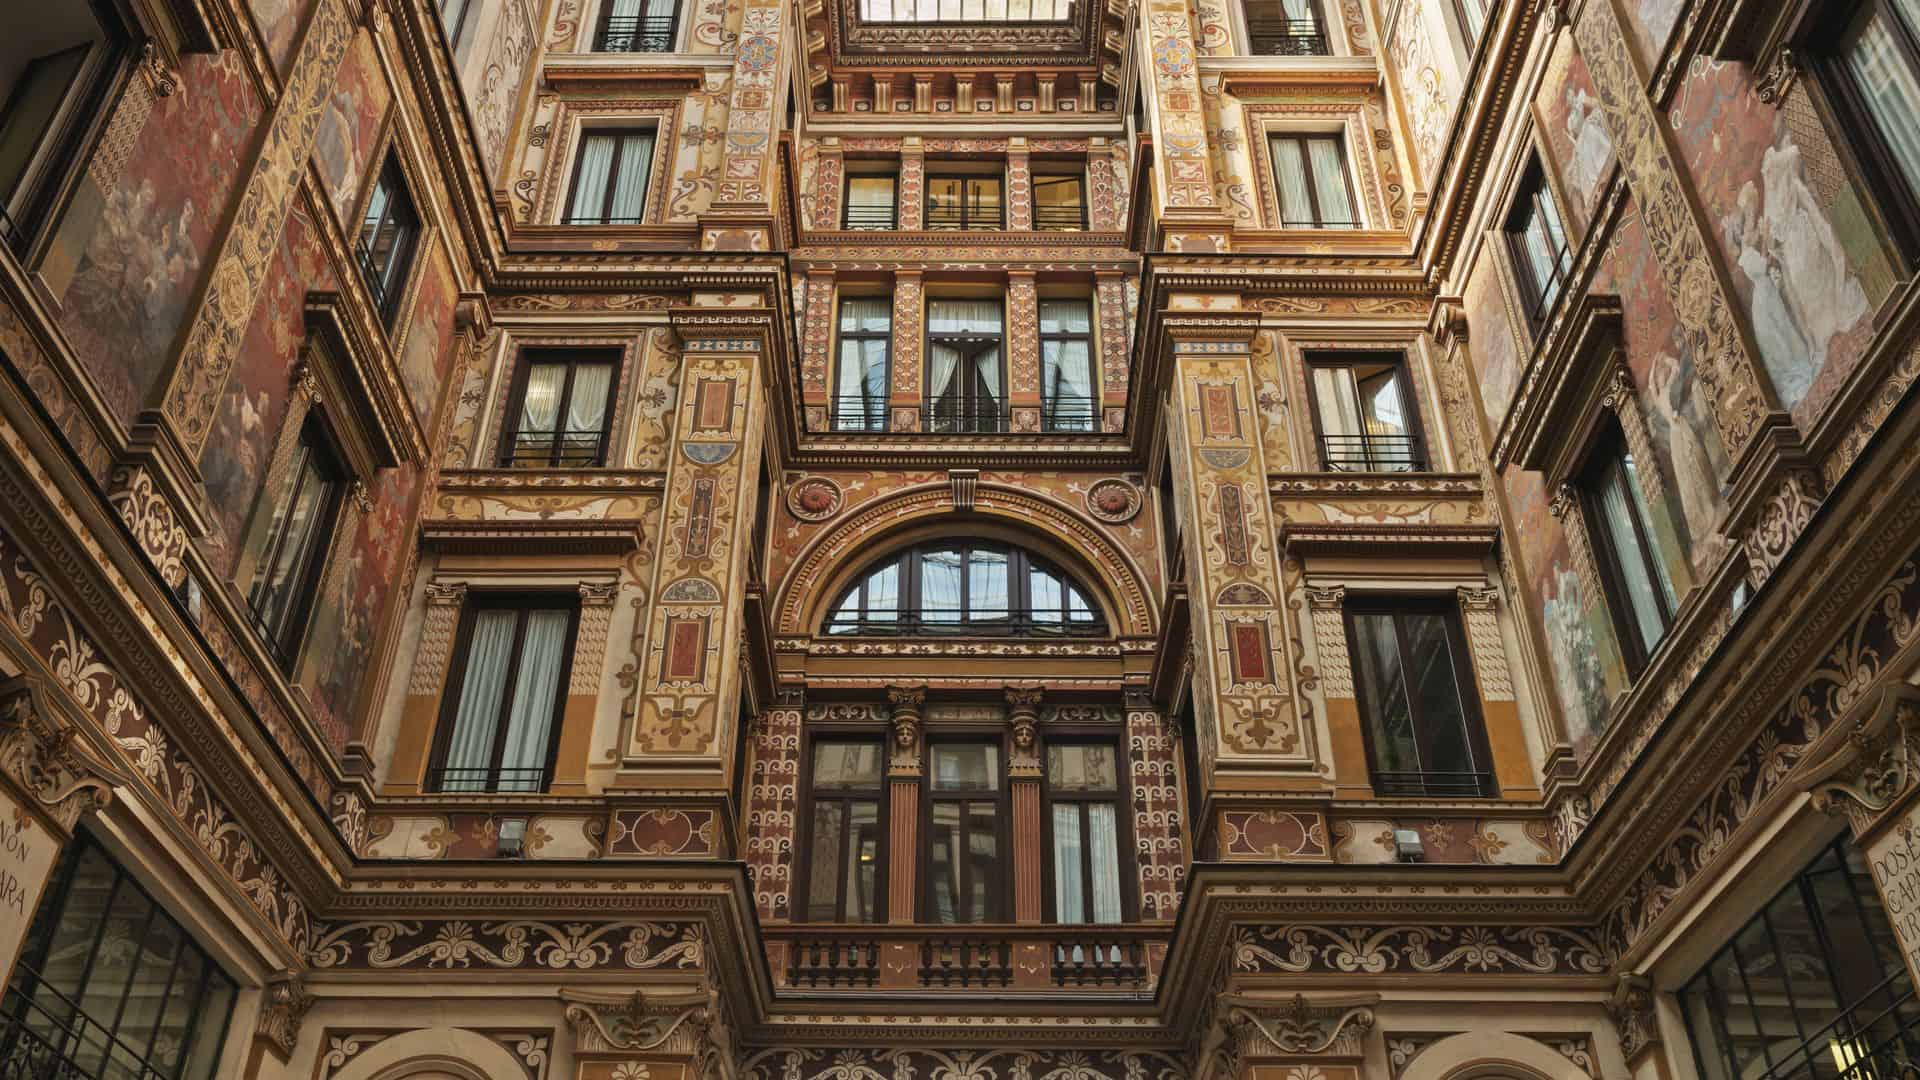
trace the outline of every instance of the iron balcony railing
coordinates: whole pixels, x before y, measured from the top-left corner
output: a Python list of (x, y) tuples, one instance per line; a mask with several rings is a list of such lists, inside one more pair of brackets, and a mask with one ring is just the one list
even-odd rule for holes
[(355, 250), (363, 278), (376, 310), (384, 316), (389, 315), (389, 301), (385, 281), (385, 270), (375, 259), (373, 254), (364, 243), (355, 243)]
[(844, 228), (848, 230), (891, 230), (896, 228), (896, 209), (893, 205), (879, 206), (858, 206), (848, 205), (845, 210)]
[(1372, 774), (1372, 785), (1377, 795), (1394, 796), (1460, 797), (1494, 797), (1493, 774), (1486, 772), (1401, 771), (1380, 771)]
[(1039, 230), (1066, 231), (1082, 230), (1086, 228), (1086, 218), (1085, 207), (1081, 205), (1056, 205), (1036, 205), (1033, 212), (1034, 227)]
[(969, 210), (957, 204), (929, 204), (925, 214), (925, 228), (933, 230), (1000, 230), (1004, 228), (1004, 213), (997, 205), (991, 209), (976, 207)]
[(837, 432), (863, 432), (880, 433), (888, 430), (888, 398), (884, 395), (838, 395), (831, 399), (829, 430)]
[(1294, 20), (1255, 21), (1249, 24), (1249, 36), (1252, 54), (1267, 56), (1324, 56), (1330, 54), (1328, 38), (1323, 28), (1314, 20)]
[(596, 38), (595, 51), (620, 53), (671, 52), (674, 46), (678, 19), (672, 15), (665, 16), (609, 17), (603, 23)]
[(519, 432), (514, 435), (501, 463), (504, 468), (585, 468), (598, 467), (604, 463), (605, 433), (600, 431), (554, 433), (550, 432)]
[(1355, 434), (1351, 435), (1323, 435), (1319, 439), (1323, 464), (1327, 470), (1341, 472), (1424, 472), (1426, 467), (1419, 442), (1415, 437), (1405, 434)]
[(924, 431), (936, 434), (982, 434), (1001, 433), (1008, 430), (1008, 415), (1002, 403), (991, 399), (963, 398), (929, 398), (924, 401)]
[(550, 771), (544, 767), (530, 766), (524, 767), (443, 767), (432, 771), (429, 777), (429, 790), (446, 793), (541, 793), (547, 790)]
[(905, 611), (837, 614), (827, 621), (823, 631), (830, 636), (929, 636), (1019, 637), (1098, 636), (1105, 633), (1105, 626), (1095, 613), (1088, 611), (1049, 610), (964, 613), (956, 609), (910, 609)]
[(1042, 426), (1044, 431), (1052, 433), (1094, 432), (1097, 428), (1098, 415), (1094, 399), (1089, 396), (1054, 395), (1044, 399), (1042, 407)]
[(644, 223), (644, 218), (640, 216), (619, 216), (585, 213), (585, 214), (569, 212), (562, 219), (563, 225), (635, 225)]
[[(108, 1076), (121, 1080), (172, 1080), (179, 1067), (161, 1068), (82, 1011), (78, 1005), (40, 979), (31, 969), (21, 968), (0, 1006), (0, 1080), (92, 1080)], [(182, 1059), (191, 1049), (190, 1043), (175, 1049)], [(57, 1007), (58, 1013), (48, 1008), (44, 1001)]]

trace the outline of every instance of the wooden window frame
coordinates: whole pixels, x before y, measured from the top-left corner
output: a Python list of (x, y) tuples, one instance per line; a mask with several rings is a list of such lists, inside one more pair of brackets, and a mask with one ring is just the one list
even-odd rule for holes
[[(447, 40), (449, 51), (457, 55), (459, 47), (474, 6), (484, 0), (438, 0), (436, 7)], [(460, 4), (458, 17), (452, 26), (447, 26), (445, 20), (447, 8), (454, 3)]]
[[(1499, 0), (1451, 0), (1451, 5), (1469, 54), (1476, 52), (1488, 26), (1499, 9)], [(1479, 26), (1475, 27), (1469, 13), (1469, 5), (1480, 3), (1485, 9), (1482, 15)]]
[[(1377, 798), (1493, 798), (1499, 795), (1499, 783), (1492, 757), (1474, 664), (1458, 605), (1453, 599), (1404, 594), (1380, 595), (1349, 595), (1342, 605), (1343, 629), (1351, 651), (1357, 650), (1360, 639), (1355, 620), (1355, 615), (1388, 615), (1393, 617), (1403, 680), (1415, 667), (1401, 619), (1408, 614), (1440, 615), (1445, 623), (1454, 661), (1454, 680), (1468, 746), (1476, 761), (1485, 763), (1485, 786), (1478, 792), (1450, 795), (1425, 792), (1405, 794), (1384, 794), (1376, 788)], [(1368, 686), (1357, 658), (1353, 664), (1353, 682), (1371, 783), (1383, 773), (1371, 723), (1374, 689)], [(1428, 759), (1433, 727), (1425, 721), (1416, 697), (1409, 687), (1407, 695), (1411, 723), (1421, 747), (1423, 767)]]
[[(470, 657), (473, 631), (480, 611), (508, 609), (520, 611), (510, 655), (509, 668), (500, 692), (500, 714), (496, 716), (488, 780), (490, 786), (482, 791), (456, 790), (463, 794), (545, 794), (553, 781), (580, 624), (580, 594), (547, 588), (511, 588), (469, 591), (463, 604), (452, 652), (453, 658), (443, 690), (428, 773), (429, 785), (434, 792), (445, 791), (445, 769)], [(499, 784), (509, 718), (506, 713), (517, 687), (528, 613), (537, 610), (568, 610), (569, 624), (560, 660), (546, 755), (538, 791), (501, 791)]]
[[(1103, 731), (1083, 726), (1049, 730), (1048, 738), (1038, 749), (1041, 765), (1041, 809), (1046, 846), (1043, 855), (1042, 887), (1044, 898), (1044, 922), (1065, 925), (1111, 925), (1091, 923), (1062, 924), (1058, 909), (1058, 885), (1055, 874), (1056, 837), (1053, 830), (1054, 807), (1061, 803), (1081, 806), (1082, 878), (1092, 888), (1092, 853), (1086, 838), (1090, 836), (1090, 817), (1085, 808), (1089, 804), (1107, 804), (1115, 807), (1118, 884), (1122, 912), (1121, 923), (1133, 923), (1139, 918), (1138, 861), (1133, 829), (1132, 807), (1128, 792), (1131, 774), (1127, 740), (1109, 730)], [(1057, 746), (1100, 746), (1115, 752), (1116, 784), (1113, 793), (1055, 793), (1048, 765), (1048, 749)], [(1084, 898), (1090, 918), (1092, 898), (1090, 890)]]
[[(1010, 801), (1009, 749), (1004, 735), (954, 731), (932, 735), (924, 740), (923, 781), (920, 785), (920, 922), (925, 925), (964, 927), (1011, 922), (1012, 854), (1008, 824)], [(942, 923), (935, 920), (937, 910), (934, 875), (933, 812), (936, 803), (976, 804), (990, 801), (994, 806), (995, 870), (986, 893), (988, 902), (987, 918)], [(995, 747), (999, 772), (994, 790), (978, 789), (955, 790), (935, 793), (934, 754), (936, 746), (987, 745)], [(972, 860), (967, 857), (968, 817), (964, 811), (961, 816), (960, 857), (956, 865), (958, 887), (962, 898), (971, 896)]]
[[(828, 633), (835, 614), (855, 590), (864, 588), (867, 578), (890, 563), (899, 567), (894, 626), (914, 628), (904, 636), (967, 637), (1035, 636), (1041, 638), (1103, 636), (1108, 632), (1105, 616), (1093, 592), (1078, 577), (1023, 547), (999, 541), (961, 539), (927, 542), (904, 548), (864, 566), (837, 596), (827, 610), (823, 633)], [(1034, 621), (1030, 573), (1036, 569), (1056, 576), (1084, 598), (1094, 618), (1090, 623), (1074, 624), (1064, 621), (1045, 625), (1052, 626), (1082, 625), (1088, 628), (1077, 632), (1044, 633), (1034, 629), (1023, 635), (1013, 628)], [(957, 619), (937, 623), (941, 629), (929, 632), (920, 594), (920, 561), (925, 554), (961, 552), (960, 610)], [(971, 595), (968, 552), (988, 549), (1008, 555), (1008, 616), (1003, 620), (976, 622), (968, 617)], [(1011, 628), (1001, 633), (982, 633), (976, 628), (993, 626), (1001, 622)], [(863, 624), (875, 621), (862, 617)], [(856, 632), (844, 636), (863, 636)]]
[(1920, 265), (1920, 177), (1907, 178), (1894, 158), (1864, 95), (1841, 59), (1841, 43), (1864, 9), (1876, 7), (1892, 28), (1895, 40), (1911, 70), (1920, 76), (1920, 26), (1910, 26), (1888, 0), (1857, 0), (1844, 9), (1844, 18), (1807, 20), (1815, 26), (1798, 52), (1805, 55), (1829, 122), (1830, 136), (1836, 150), (1866, 186), (1871, 211), (1881, 221), (1908, 270)]
[[(881, 925), (888, 921), (888, 888), (890, 821), (890, 781), (887, 774), (891, 741), (885, 732), (866, 727), (809, 726), (802, 741), (802, 763), (805, 779), (800, 789), (798, 826), (804, 832), (802, 843), (795, 847), (805, 856), (798, 865), (809, 871), (804, 880), (797, 876), (793, 884), (796, 900), (791, 906), (792, 921), (813, 925)], [(821, 744), (869, 743), (879, 746), (881, 774), (870, 799), (878, 805), (877, 828), (882, 839), (875, 874), (875, 900), (873, 918), (867, 922), (849, 922), (846, 915), (849, 898), (841, 891), (845, 881), (836, 875), (835, 917), (830, 923), (812, 919), (810, 908), (810, 870), (815, 863), (817, 840), (814, 830), (814, 806), (823, 796), (817, 790), (814, 773), (815, 747)], [(824, 795), (828, 800), (848, 803), (867, 800), (865, 793), (835, 791)], [(851, 817), (843, 817), (842, 851), (849, 839)]]
[[(532, 367), (535, 362), (553, 362), (548, 358), (565, 355), (567, 368), (556, 415), (555, 441), (545, 468), (556, 469), (606, 468), (612, 446), (612, 423), (620, 393), (623, 357), (621, 348), (527, 345), (518, 350), (503, 423), (497, 459), (501, 468), (532, 467), (516, 466), (515, 445), (521, 433), (520, 422)], [(564, 425), (575, 376), (581, 364), (603, 364), (610, 366), (608, 392), (600, 423), (599, 446), (592, 462), (584, 464), (568, 464), (558, 460), (561, 450), (559, 434)]]
[[(878, 171), (852, 171), (845, 176), (842, 187), (841, 229), (851, 231), (890, 231), (898, 228), (900, 209), (899, 175), (897, 170), (892, 172)], [(892, 196), (886, 225), (863, 224), (857, 225), (852, 222), (853, 205), (850, 191), (855, 180), (885, 179), (890, 182)]]
[[(1414, 473), (1432, 470), (1422, 416), (1421, 402), (1414, 384), (1410, 360), (1404, 350), (1381, 349), (1377, 351), (1311, 350), (1303, 354), (1302, 361), (1310, 406), (1309, 412), (1315, 443), (1315, 455), (1323, 472), (1334, 472), (1327, 453), (1327, 441), (1314, 372), (1316, 368), (1351, 367), (1367, 364), (1390, 362), (1395, 365), (1394, 376), (1409, 417), (1408, 427), (1413, 441)], [(1353, 470), (1362, 475), (1381, 474), (1381, 470)]]
[[(887, 329), (883, 331), (844, 331), (844, 306), (848, 301), (869, 300), (879, 297), (854, 294), (837, 296), (833, 308), (834, 361), (832, 374), (834, 393), (830, 396), (829, 426), (835, 433), (884, 433), (888, 427), (887, 421), (892, 390), (891, 369), (894, 357), (891, 345), (894, 323), (890, 306)], [(838, 391), (840, 377), (847, 359), (844, 346), (848, 342), (881, 340), (885, 345), (886, 388), (883, 393), (879, 428), (865, 425), (866, 415), (861, 413), (862, 427), (841, 427), (843, 401)]]
[[(367, 246), (368, 222), (363, 209), (356, 247), (362, 275), (384, 325), (391, 329), (396, 319), (412, 273), (412, 264), (424, 231), (424, 223), (396, 144), (388, 147), (385, 159), (374, 174), (365, 207), (371, 207), (374, 195), (383, 188), (390, 192), (373, 232), (376, 236), (391, 222), (397, 223), (396, 239), (384, 266), (375, 265), (371, 249)], [(404, 207), (404, 214), (396, 213), (396, 206)]]
[[(1598, 524), (1602, 519), (1599, 491), (1603, 473), (1621, 468), (1622, 461), (1632, 455), (1618, 418), (1607, 415), (1576, 475), (1574, 486), (1580, 500), (1581, 516), (1609, 615), (1631, 678), (1641, 676), (1661, 642), (1644, 641), (1624, 582), (1625, 572), (1610, 534)], [(1659, 583), (1663, 572), (1646, 517), (1648, 509), (1639, 498), (1629, 498), (1629, 519), (1644, 570), (1654, 584), (1653, 595), (1663, 626), (1663, 639), (1671, 633), (1676, 615)]]
[[(1043, 376), (1045, 348), (1049, 342), (1063, 343), (1084, 342), (1087, 347), (1089, 381), (1088, 412), (1084, 417), (1061, 418), (1057, 415), (1052, 388), (1042, 383), (1041, 390), (1042, 429), (1050, 433), (1093, 434), (1098, 432), (1099, 374), (1099, 358), (1097, 340), (1098, 314), (1094, 296), (1069, 295), (1063, 296), (1040, 297), (1041, 302), (1066, 300), (1085, 303), (1088, 327), (1086, 332), (1047, 331), (1040, 329), (1037, 333)], [(1043, 327), (1036, 310), (1036, 327)], [(1071, 426), (1077, 422), (1085, 426)]]
[[(1035, 171), (1030, 179), (1033, 189), (1032, 205), (1035, 231), (1086, 231), (1089, 227), (1089, 186), (1084, 168), (1077, 171), (1054, 168), (1046, 171)], [(1041, 205), (1037, 194), (1042, 184), (1050, 182), (1057, 183), (1069, 181), (1076, 183), (1079, 189), (1079, 197), (1076, 217), (1073, 225), (1055, 224), (1043, 224), (1040, 217)]]
[[(924, 226), (928, 231), (1002, 231), (1006, 229), (1008, 209), (1008, 186), (1004, 172), (994, 173), (944, 173), (930, 174), (925, 177), (923, 190), (925, 194)], [(952, 181), (961, 183), (960, 212), (960, 225), (933, 225), (933, 185), (945, 181)], [(989, 224), (975, 224), (970, 208), (970, 188), (975, 182), (994, 182), (999, 189), (998, 212)]]
[[(340, 441), (319, 409), (311, 409), (304, 419), (295, 445), (319, 456), (332, 486), (314, 530), (315, 541), (304, 563), (288, 586), (293, 596), (279, 629), (261, 623), (255, 593), (272, 568), (291, 532), (276, 532), (270, 525), (264, 551), (256, 565), (254, 582), (249, 585), (248, 607), (260, 632), (283, 671), (291, 671), (299, 657), (313, 619), (318, 593), (335, 543), (343, 509), (354, 480), (354, 472)], [(302, 469), (289, 478), (292, 485), (286, 494), (285, 506), (292, 506), (299, 498), (305, 473)], [(265, 508), (271, 523), (272, 515), (284, 507)]]
[[(1268, 131), (1267, 135), (1268, 167), (1273, 174), (1276, 218), (1280, 229), (1343, 230), (1357, 230), (1364, 227), (1363, 208), (1354, 185), (1347, 138), (1343, 132), (1305, 131)], [(1319, 204), (1319, 193), (1307, 144), (1314, 140), (1328, 140), (1334, 143), (1340, 160), (1340, 173), (1354, 216), (1353, 221), (1333, 224), (1326, 223)], [(1273, 149), (1274, 143), (1282, 141), (1297, 143), (1301, 149), (1301, 160), (1306, 173), (1306, 189), (1314, 220), (1311, 224), (1290, 223), (1285, 220), (1280, 191), (1279, 167)]]
[[(654, 196), (652, 173), (661, 156), (660, 130), (657, 124), (637, 124), (630, 126), (584, 127), (580, 130), (579, 144), (574, 153), (569, 183), (566, 188), (561, 223), (568, 226), (636, 226), (645, 224), (649, 215), (647, 205)], [(647, 174), (641, 197), (642, 221), (614, 221), (611, 213), (617, 192), (616, 183), (621, 174), (626, 138), (643, 134), (652, 140), (652, 149), (649, 155)], [(586, 152), (589, 140), (601, 137), (614, 138), (614, 152), (609, 164), (600, 213), (592, 218), (576, 218), (573, 206), (574, 196), (583, 178)]]
[[(1540, 157), (1535, 152), (1522, 172), (1512, 201), (1502, 222), (1501, 230), (1529, 324), (1536, 333), (1545, 326), (1552, 311), (1571, 290), (1574, 252), (1572, 238), (1567, 231), (1567, 219), (1560, 211)], [(1556, 255), (1554, 280), (1547, 282), (1536, 280), (1532, 263), (1525, 246), (1530, 222), (1539, 222), (1544, 233), (1544, 214), (1550, 212), (1561, 227), (1563, 242)]]

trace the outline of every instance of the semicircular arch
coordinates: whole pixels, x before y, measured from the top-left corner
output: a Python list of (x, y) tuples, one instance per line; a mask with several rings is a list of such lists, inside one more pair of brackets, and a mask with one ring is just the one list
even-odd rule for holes
[(1535, 1039), (1505, 1031), (1473, 1031), (1454, 1035), (1437, 1041), (1420, 1052), (1407, 1066), (1398, 1080), (1591, 1080), (1578, 1066)]
[(840, 518), (803, 548), (781, 584), (777, 606), (777, 634), (792, 635), (812, 633), (832, 600), (858, 573), (881, 557), (934, 535), (931, 526), (948, 521), (976, 525), (976, 534), (1022, 545), (1072, 573), (1100, 603), (1115, 636), (1151, 636), (1155, 631), (1157, 610), (1137, 564), (1094, 523), (1053, 499), (1009, 486), (983, 483), (976, 487), (971, 511), (956, 514), (950, 484), (928, 484), (907, 488), (869, 503)]
[(465, 1028), (441, 1027), (417, 1029), (387, 1038), (353, 1058), (332, 1076), (332, 1080), (439, 1080), (447, 1076), (459, 1080), (488, 1080), (525, 1074), (520, 1062), (504, 1047), (485, 1036)]

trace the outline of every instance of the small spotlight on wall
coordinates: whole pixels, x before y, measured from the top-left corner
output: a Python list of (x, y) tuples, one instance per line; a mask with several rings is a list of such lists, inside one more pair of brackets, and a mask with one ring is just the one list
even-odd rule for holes
[(528, 821), (524, 816), (499, 819), (499, 833), (495, 857), (503, 859), (522, 858)]
[(1424, 849), (1423, 844), (1418, 832), (1414, 829), (1396, 828), (1393, 833), (1397, 860), (1404, 863), (1414, 863), (1423, 861)]

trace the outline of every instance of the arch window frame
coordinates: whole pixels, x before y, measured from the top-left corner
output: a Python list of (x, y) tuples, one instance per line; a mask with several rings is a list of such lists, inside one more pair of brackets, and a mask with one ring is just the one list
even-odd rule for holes
[[(996, 539), (933, 540), (907, 546), (867, 565), (840, 590), (820, 624), (821, 636), (942, 636), (1041, 638), (1107, 636), (1111, 633), (1105, 611), (1082, 580), (1050, 560), (1016, 544)], [(960, 554), (956, 607), (925, 607), (926, 558), (943, 554)], [(993, 552), (1005, 556), (1005, 607), (985, 607), (986, 617), (976, 616), (975, 553)], [(891, 616), (875, 618), (866, 595), (875, 578), (890, 567), (896, 568)], [(1044, 610), (1055, 618), (1036, 618), (1033, 591), (1035, 574), (1048, 575), (1061, 584), (1061, 606)], [(850, 600), (857, 596), (859, 601), (852, 620), (842, 620)], [(1072, 597), (1083, 602), (1089, 617), (1077, 619)]]

